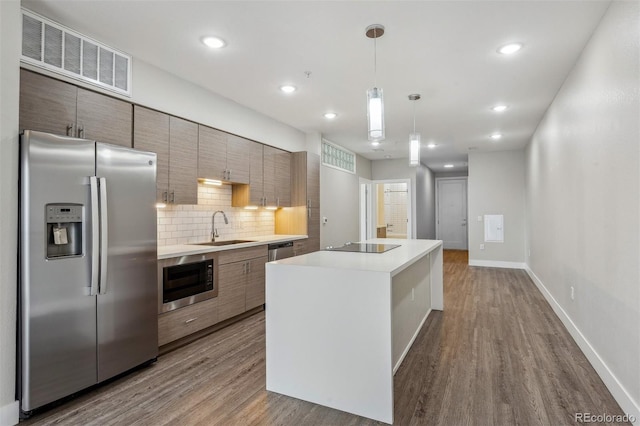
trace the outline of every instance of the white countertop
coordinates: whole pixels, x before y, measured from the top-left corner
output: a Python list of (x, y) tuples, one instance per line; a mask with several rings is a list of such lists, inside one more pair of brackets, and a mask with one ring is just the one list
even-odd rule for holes
[[(298, 240), (308, 238), (308, 235), (266, 235), (268, 236), (244, 237), (238, 239), (251, 240), (251, 242), (234, 244), (219, 246), (212, 246), (192, 244), (185, 244), (165, 246), (158, 247), (157, 254), (157, 259), (164, 259), (189, 255), (206, 253), (227, 250), (245, 248), (274, 243)], [(224, 241), (224, 239), (220, 239), (217, 241)]]
[(339, 269), (359, 270), (390, 273), (392, 277), (438, 247), (442, 245), (442, 240), (415, 240), (382, 238), (364, 241), (365, 243), (384, 244), (397, 244), (401, 246), (382, 253), (366, 253), (331, 251), (320, 251), (272, 262), (272, 264), (317, 267)]

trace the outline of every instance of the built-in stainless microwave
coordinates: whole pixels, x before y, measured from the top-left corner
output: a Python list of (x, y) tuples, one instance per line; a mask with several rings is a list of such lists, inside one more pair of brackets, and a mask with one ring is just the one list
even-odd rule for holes
[(161, 283), (161, 293), (162, 299), (161, 312), (165, 312), (218, 296), (216, 258), (210, 253), (199, 255), (192, 255), (173, 258), (164, 260), (160, 262), (161, 270), (159, 276)]

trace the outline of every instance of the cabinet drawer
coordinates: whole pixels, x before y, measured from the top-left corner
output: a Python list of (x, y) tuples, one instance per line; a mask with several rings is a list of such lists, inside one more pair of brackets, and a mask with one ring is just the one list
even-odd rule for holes
[(230, 263), (238, 262), (255, 258), (265, 256), (267, 256), (268, 252), (267, 244), (259, 246), (241, 249), (224, 250), (219, 252), (219, 257), (218, 257), (220, 265)]
[(218, 322), (218, 298), (214, 298), (159, 315), (159, 346), (163, 345), (211, 326)]

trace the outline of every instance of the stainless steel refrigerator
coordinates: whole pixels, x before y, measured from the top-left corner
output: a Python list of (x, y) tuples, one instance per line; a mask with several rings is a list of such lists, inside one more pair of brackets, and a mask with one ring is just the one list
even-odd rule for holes
[(156, 188), (156, 155), (119, 146), (25, 130), (20, 143), (20, 201), (19, 276), (18, 394), (22, 414), (103, 381), (156, 358), (158, 351), (157, 307)]

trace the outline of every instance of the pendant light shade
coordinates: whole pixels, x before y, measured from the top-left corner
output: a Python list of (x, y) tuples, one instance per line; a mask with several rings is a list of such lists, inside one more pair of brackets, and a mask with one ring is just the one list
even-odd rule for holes
[(410, 133), (410, 160), (409, 164), (412, 166), (417, 166), (420, 162), (420, 139), (421, 137), (419, 133)]
[[(368, 129), (368, 140), (374, 142), (378, 142), (385, 139), (384, 112), (383, 93), (382, 89), (376, 87), (375, 80), (373, 89), (367, 90), (367, 107)], [(377, 60), (376, 39), (380, 37), (384, 34), (384, 26), (378, 24), (374, 24), (366, 28), (365, 35), (369, 38), (374, 38), (374, 81), (377, 70)]]
[(409, 166), (418, 166), (420, 163), (420, 154), (421, 146), (420, 141), (421, 137), (419, 133), (416, 132), (415, 127), (415, 101), (419, 100), (422, 97), (418, 94), (412, 94), (408, 96), (409, 100), (414, 101), (413, 110), (413, 131), (410, 135), (410, 147)]
[(368, 139), (371, 141), (379, 141), (385, 139), (384, 116), (384, 112), (383, 93), (382, 89), (376, 88), (374, 88), (367, 90), (367, 106), (368, 128)]

